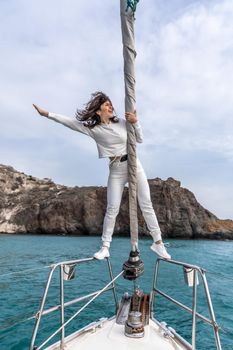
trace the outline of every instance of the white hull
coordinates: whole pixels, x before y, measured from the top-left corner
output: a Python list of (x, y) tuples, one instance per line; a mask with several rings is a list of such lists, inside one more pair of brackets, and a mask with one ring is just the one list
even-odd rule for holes
[[(130, 338), (124, 335), (124, 325), (116, 324), (116, 317), (112, 319), (103, 321), (99, 326), (95, 327), (95, 323), (92, 324), (66, 338), (65, 339), (65, 350), (91, 350), (95, 349), (108, 350), (156, 350), (154, 349), (163, 350), (187, 350), (187, 347), (182, 346), (175, 337), (167, 336), (161, 327), (154, 321), (150, 319), (149, 325), (145, 327), (145, 335), (141, 338)], [(47, 350), (60, 350), (60, 342), (45, 349)]]

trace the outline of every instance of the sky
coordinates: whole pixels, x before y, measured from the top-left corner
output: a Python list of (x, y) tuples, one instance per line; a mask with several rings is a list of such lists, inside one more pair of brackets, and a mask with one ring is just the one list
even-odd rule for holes
[[(118, 116), (124, 117), (124, 94), (123, 65), (119, 8), (119, 0), (66, 0), (33, 1), (25, 0), (0, 0), (0, 89), (0, 163), (13, 166), (16, 170), (41, 178), (47, 177), (58, 183), (70, 186), (106, 186), (108, 174), (108, 160), (98, 160), (96, 145), (90, 138), (40, 116), (32, 108), (33, 102), (50, 111), (73, 117), (77, 108), (82, 108), (94, 91), (105, 91), (111, 98)], [(233, 33), (233, 0), (140, 0), (136, 11), (135, 34), (137, 55), (136, 62), (136, 80), (137, 112), (144, 132), (144, 142), (137, 147), (137, 152), (149, 179), (158, 177), (166, 180), (169, 176), (181, 181), (182, 186), (191, 190), (202, 205), (222, 219), (233, 219)]]

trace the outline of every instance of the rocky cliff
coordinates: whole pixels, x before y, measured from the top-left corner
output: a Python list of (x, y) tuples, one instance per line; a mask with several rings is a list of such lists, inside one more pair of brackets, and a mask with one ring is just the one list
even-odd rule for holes
[[(106, 206), (106, 187), (68, 187), (56, 184), (49, 179), (39, 179), (17, 171), (9, 166), (0, 165), (0, 233), (35, 233), (93, 235), (100, 235)], [(220, 220), (198, 203), (193, 193), (182, 187), (179, 181), (169, 178), (165, 181), (158, 178), (149, 181), (152, 200), (164, 237), (191, 238), (233, 239), (233, 220)], [(114, 232), (121, 235), (129, 235), (128, 200), (127, 189), (125, 189), (120, 212), (118, 216)], [(139, 229), (140, 235), (148, 235), (143, 218), (139, 210)]]

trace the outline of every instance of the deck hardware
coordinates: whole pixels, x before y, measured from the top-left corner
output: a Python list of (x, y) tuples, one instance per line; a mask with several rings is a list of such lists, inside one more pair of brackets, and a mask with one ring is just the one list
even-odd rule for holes
[(63, 279), (67, 281), (70, 280), (74, 279), (75, 275), (75, 270), (76, 264), (66, 264), (64, 265), (63, 266)]
[(134, 280), (136, 279), (144, 273), (144, 264), (140, 257), (139, 251), (131, 251), (128, 259), (123, 265), (123, 277), (128, 280)]
[(167, 323), (163, 321), (163, 322), (160, 323), (161, 330), (164, 337), (167, 338), (174, 338), (174, 334), (171, 331), (167, 326)]
[(122, 297), (120, 305), (117, 313), (116, 322), (118, 324), (124, 325), (127, 320), (130, 308), (131, 301), (131, 297), (129, 295), (126, 291)]
[[(122, 276), (123, 272), (122, 270), (117, 276), (113, 277), (112, 272), (111, 264), (109, 259), (106, 259), (109, 271), (110, 277), (110, 282), (101, 289), (75, 299), (65, 302), (64, 301), (64, 276), (63, 278), (64, 272), (63, 266), (68, 265), (78, 265), (84, 263), (95, 262), (94, 257), (89, 257), (91, 258), (86, 258), (67, 261), (60, 262), (56, 264), (50, 265), (51, 269), (48, 276), (43, 295), (40, 305), (40, 309), (35, 316), (36, 320), (30, 344), (29, 350), (33, 350), (36, 349), (40, 350), (53, 338), (60, 332), (60, 339), (59, 343), (60, 349), (64, 349), (66, 345), (65, 342), (65, 327), (84, 310), (88, 307), (88, 305), (101, 295), (106, 292), (112, 290), (114, 295), (116, 311), (118, 308), (118, 301), (116, 292), (115, 281)], [(35, 343), (42, 316), (50, 313), (55, 311), (60, 309), (60, 326), (48, 337), (39, 345), (35, 346)], [(60, 304), (51, 307), (45, 310), (45, 305), (47, 298), (49, 289), (51, 285), (53, 275), (56, 269), (60, 269)], [(70, 318), (65, 321), (64, 314), (65, 308), (70, 305), (73, 305), (87, 299), (89, 300), (86, 304), (79, 308)]]
[[(191, 350), (196, 350), (196, 319), (198, 318), (205, 322), (213, 327), (214, 335), (215, 339), (215, 343), (217, 350), (222, 350), (219, 334), (219, 327), (216, 322), (212, 302), (206, 277), (206, 271), (198, 266), (177, 261), (173, 260), (166, 260), (159, 257), (156, 261), (154, 275), (153, 292), (151, 296), (151, 318), (154, 319), (154, 313), (153, 315), (154, 306), (154, 302), (155, 294), (159, 294), (171, 302), (175, 304), (188, 312), (192, 314), (192, 345), (183, 339), (176, 333), (175, 336), (180, 338), (181, 343), (187, 345), (187, 348)], [(157, 281), (160, 263), (164, 264), (171, 264), (179, 266), (185, 269), (189, 269), (193, 271), (192, 286), (193, 291), (192, 296), (192, 309), (157, 288)], [(204, 289), (210, 315), (210, 319), (201, 314), (197, 312), (197, 282), (198, 272), (201, 279)]]
[[(188, 268), (190, 267), (183, 266), (184, 279), (186, 284), (190, 287), (193, 287), (194, 285), (194, 269), (192, 268)], [(197, 276), (196, 275), (197, 279), (197, 280), (196, 284), (198, 285), (199, 284), (198, 275)]]
[[(220, 328), (216, 322), (212, 303), (204, 269), (197, 266), (173, 260), (165, 260), (161, 258), (157, 259), (155, 267), (153, 288), (150, 294), (144, 294), (142, 290), (134, 286), (134, 292), (132, 296), (125, 292), (119, 308), (118, 304), (118, 300), (116, 296), (115, 281), (123, 275), (125, 271), (121, 271), (116, 277), (113, 277), (110, 259), (106, 259), (109, 270), (110, 282), (101, 289), (77, 298), (64, 302), (63, 269), (64, 265), (87, 263), (94, 262), (94, 257), (81, 259), (62, 262), (52, 265), (48, 277), (41, 302), (39, 311), (35, 315), (36, 320), (29, 350), (41, 350), (54, 337), (60, 333), (60, 340), (54, 345), (57, 350), (59, 348), (64, 350), (70, 340), (88, 331), (97, 331), (104, 324), (104, 319), (89, 325), (69, 336), (65, 336), (65, 327), (78, 316), (98, 297), (103, 293), (112, 290), (117, 312), (116, 324), (125, 324), (125, 334), (129, 337), (139, 339), (144, 335), (144, 327), (149, 324), (149, 318), (160, 328), (161, 334), (164, 338), (174, 343), (173, 345), (181, 344), (187, 350), (196, 350), (196, 318), (200, 319), (213, 327), (215, 339), (216, 349), (222, 350), (219, 335)], [(194, 270), (192, 308), (188, 307), (157, 288), (157, 280), (160, 262), (162, 264), (172, 264), (182, 267), (189, 268)], [(157, 321), (154, 317), (154, 304), (155, 294), (163, 297), (183, 309), (192, 314), (192, 345), (187, 341), (172, 328), (165, 323)], [(42, 317), (55, 311), (60, 310), (61, 316), (58, 328), (45, 340), (39, 345), (35, 346), (35, 342)], [(60, 303), (45, 310), (45, 307), (48, 291), (52, 281), (52, 276), (58, 267), (60, 270)], [(197, 273), (199, 273), (200, 280), (203, 284), (210, 314), (210, 319), (197, 312)], [(66, 307), (83, 301), (88, 299), (89, 300), (68, 319), (64, 322), (64, 312)], [(142, 263), (139, 256), (135, 255), (130, 259), (134, 262)], [(114, 319), (114, 317), (110, 319), (105, 319), (108, 321)], [(133, 283), (136, 281), (134, 275)]]
[(141, 319), (142, 315), (141, 312), (135, 311), (131, 311), (128, 316), (128, 318), (125, 324), (125, 335), (128, 337), (136, 338), (140, 338), (144, 336), (144, 327)]

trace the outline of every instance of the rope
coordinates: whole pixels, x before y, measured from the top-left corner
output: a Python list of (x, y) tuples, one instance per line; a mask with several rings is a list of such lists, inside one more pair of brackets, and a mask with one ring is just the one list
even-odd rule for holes
[(221, 326), (220, 325), (220, 330), (224, 332), (226, 334), (228, 334), (233, 340), (233, 332), (224, 326), (225, 327)]
[[(134, 64), (136, 53), (134, 46), (134, 14), (133, 10), (136, 9), (136, 4), (138, 1), (133, 1), (121, 0), (121, 24), (123, 48), (124, 66), (125, 95), (125, 112), (135, 111), (136, 100), (135, 95), (135, 79)], [(134, 127), (131, 123), (127, 122), (127, 142), (128, 164), (129, 201), (130, 230), (132, 250), (137, 250), (138, 242), (138, 229), (137, 206), (137, 167), (136, 144), (136, 139)], [(130, 7), (132, 11), (125, 11), (125, 10), (127, 4), (127, 9)]]
[(208, 274), (215, 275), (217, 275), (214, 277), (219, 277), (229, 280), (233, 281), (233, 277), (228, 277), (220, 273), (215, 272), (207, 270)]
[(20, 274), (33, 271), (41, 270), (46, 268), (50, 268), (51, 266), (49, 265), (47, 266), (46, 266), (39, 268), (28, 269), (19, 271), (12, 272), (4, 274), (1, 274), (0, 277), (3, 277), (11, 275)]
[(130, 7), (132, 11), (135, 12), (136, 10), (137, 2), (138, 4), (139, 0), (127, 0), (127, 6), (126, 10), (127, 12)]
[(30, 320), (35, 319), (35, 315), (21, 320), (18, 322), (16, 322), (10, 325), (11, 326), (4, 327), (0, 327), (0, 331), (4, 331), (9, 329), (13, 327), (21, 324), (25, 322)]

